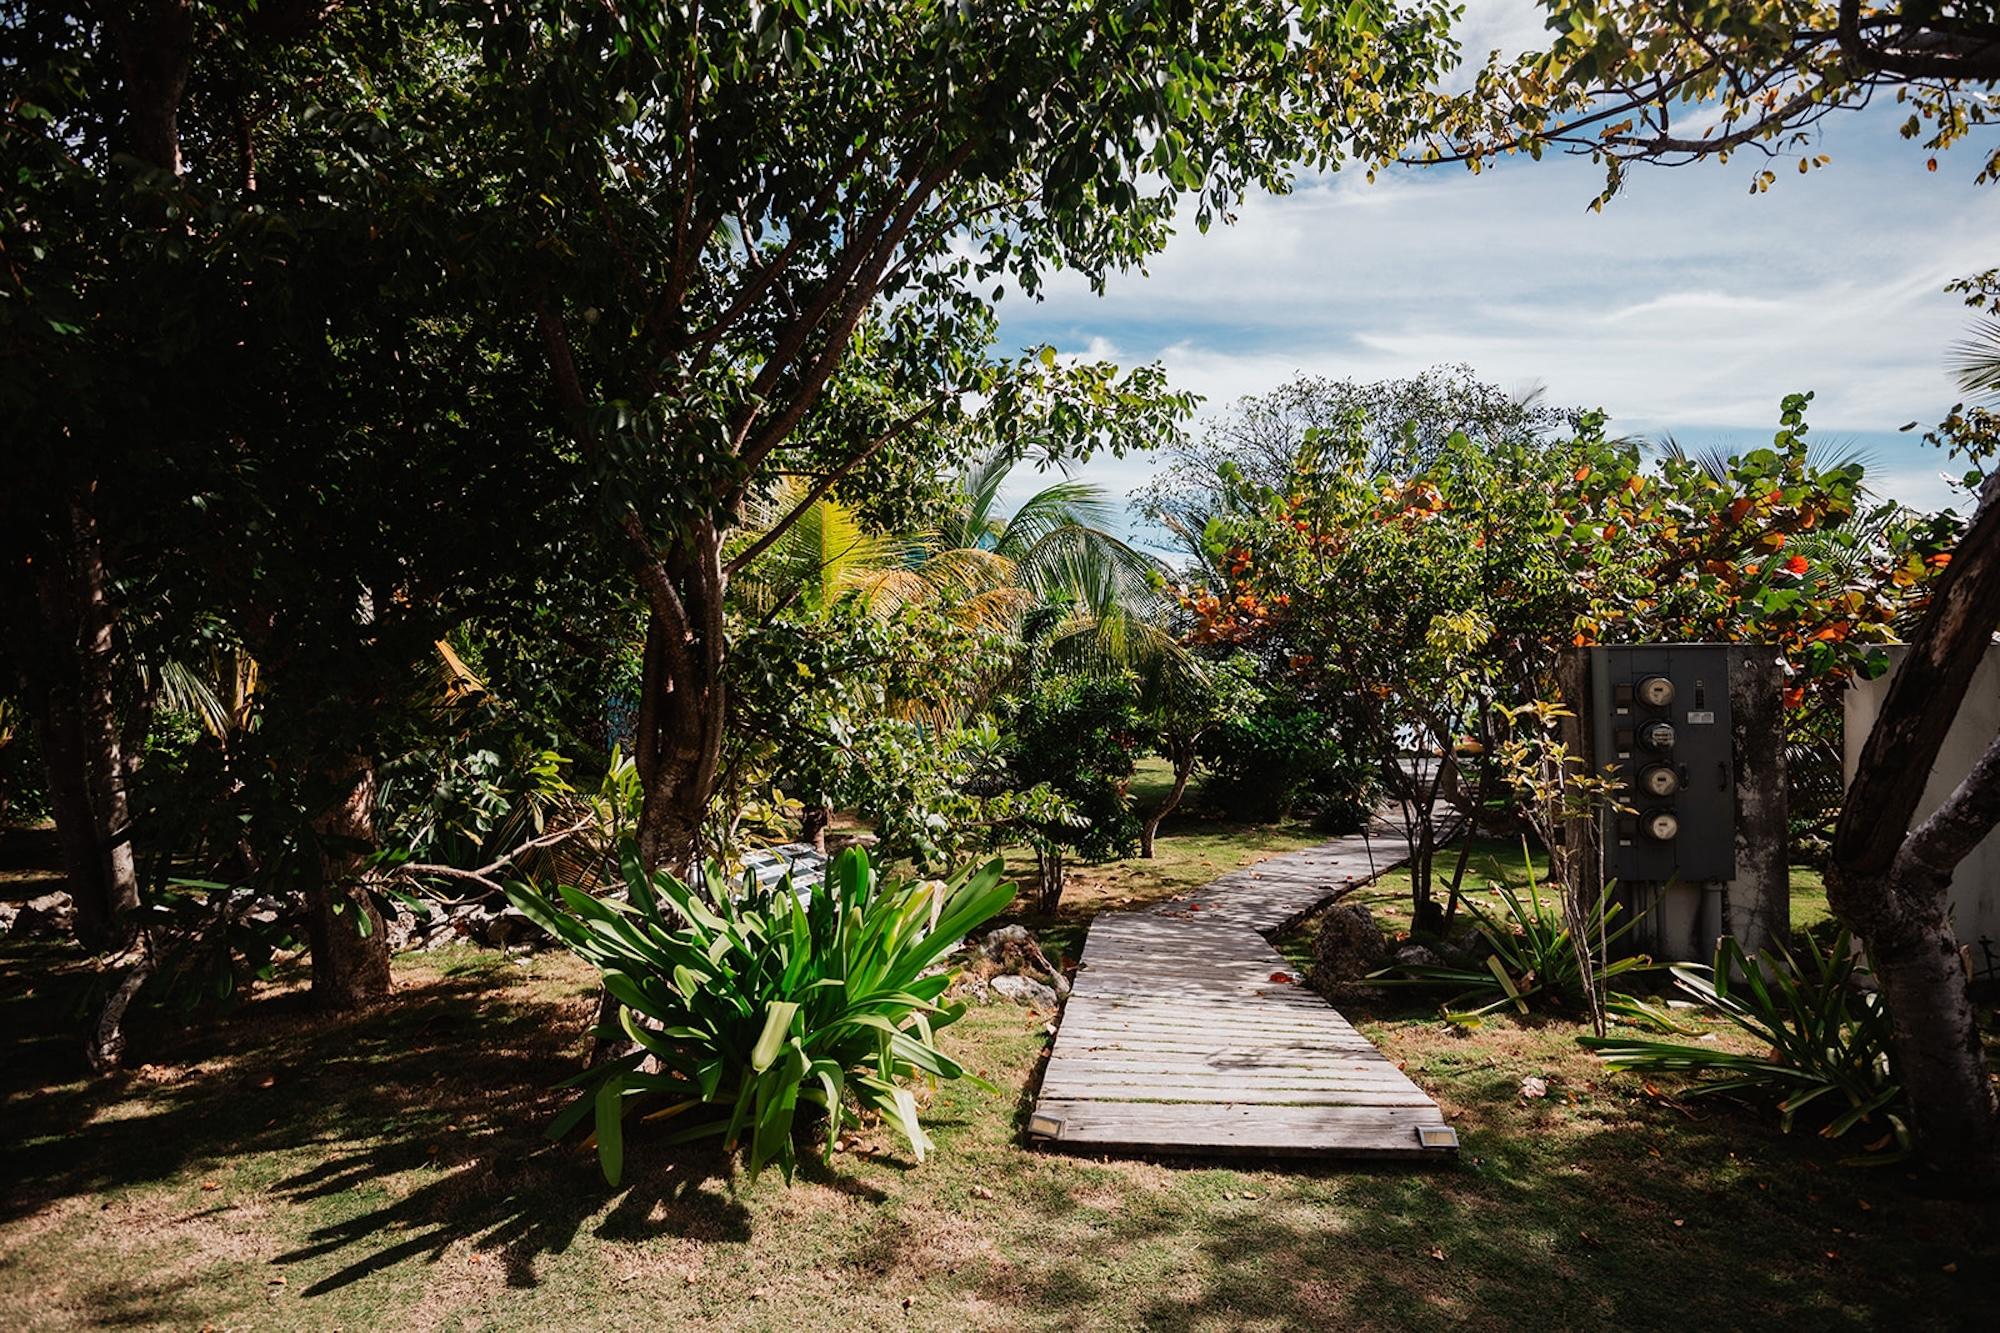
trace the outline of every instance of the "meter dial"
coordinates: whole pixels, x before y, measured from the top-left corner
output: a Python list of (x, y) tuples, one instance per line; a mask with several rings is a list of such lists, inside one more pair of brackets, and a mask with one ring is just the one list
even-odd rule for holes
[(1638, 729), (1637, 738), (1642, 745), (1656, 751), (1665, 751), (1672, 748), (1675, 738), (1674, 729), (1670, 723), (1656, 720), (1643, 725)]
[(1670, 812), (1658, 811), (1648, 815), (1644, 822), (1644, 828), (1647, 835), (1657, 841), (1669, 841), (1677, 836), (1679, 826), (1677, 817)]
[(1665, 676), (1653, 675), (1641, 679), (1637, 684), (1635, 693), (1639, 701), (1648, 707), (1658, 709), (1664, 709), (1674, 701), (1675, 691), (1672, 681)]
[(1647, 795), (1658, 798), (1672, 797), (1679, 788), (1679, 779), (1674, 769), (1663, 765), (1647, 767), (1640, 775), (1639, 787)]

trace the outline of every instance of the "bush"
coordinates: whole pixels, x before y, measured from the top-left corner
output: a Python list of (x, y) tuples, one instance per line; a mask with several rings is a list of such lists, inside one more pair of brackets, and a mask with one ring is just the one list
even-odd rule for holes
[[(1882, 1113), (1894, 1143), (1906, 1152), (1910, 1141), (1906, 1124), (1895, 1108), (1903, 1096), (1890, 1062), (1891, 1021), (1880, 995), (1857, 985), (1867, 968), (1857, 961), (1844, 929), (1825, 951), (1808, 937), (1803, 963), (1778, 945), (1767, 958), (1751, 958), (1732, 937), (1720, 940), (1713, 967), (1685, 964), (1671, 968), (1678, 987), (1769, 1048), (1761, 1055), (1740, 1054), (1705, 1046), (1619, 1037), (1578, 1039), (1615, 1069), (1655, 1072), (1714, 1073), (1725, 1077), (1698, 1085), (1689, 1096), (1748, 1090), (1780, 1096), (1781, 1124), (1789, 1131), (1798, 1112), (1829, 1097), (1844, 1105), (1820, 1132), (1835, 1139)], [(1658, 1028), (1684, 1032), (1666, 1012), (1627, 998), (1612, 1005), (1623, 1017)]]
[[(1404, 966), (1390, 984), (1462, 987), (1462, 992), (1444, 1005), (1445, 1020), (1464, 1027), (1476, 1026), (1485, 1015), (1510, 1006), (1525, 1015), (1535, 1000), (1563, 1009), (1583, 1008), (1587, 1002), (1583, 973), (1557, 893), (1546, 894), (1537, 886), (1531, 862), (1526, 896), (1506, 885), (1493, 885), (1506, 908), (1504, 919), (1469, 899), (1464, 902), (1487, 953), (1480, 967)], [(1608, 893), (1600, 896), (1584, 924), (1588, 940), (1616, 944), (1636, 926), (1638, 918), (1620, 921), (1623, 906), (1610, 900)], [(1654, 967), (1650, 959), (1642, 955), (1595, 963), (1597, 988), (1601, 994), (1614, 977)]]
[(1141, 830), (1126, 794), (1145, 728), (1133, 682), (1126, 676), (1055, 675), (1039, 681), (1003, 704), (1005, 792), (1014, 808), (1007, 820), (1035, 852), (1041, 881), (1038, 908), (1045, 913), (1055, 911), (1063, 892), (1068, 858), (1100, 862), (1132, 853)]
[(1309, 810), (1335, 832), (1359, 828), (1372, 807), (1374, 784), (1367, 762), (1347, 743), (1342, 719), (1279, 692), (1260, 692), (1252, 705), (1219, 721), (1204, 734), (1199, 750), (1210, 774), (1204, 786), (1204, 798), (1228, 819), (1272, 823)]
[(507, 889), (514, 905), (603, 973), (605, 988), (617, 1002), (618, 1027), (640, 1050), (599, 1064), (575, 1081), (584, 1093), (551, 1127), (559, 1138), (593, 1113), (604, 1177), (615, 1186), (623, 1171), (623, 1117), (634, 1103), (658, 1104), (647, 1119), (682, 1121), (671, 1143), (719, 1135), (727, 1152), (748, 1141), (747, 1167), (753, 1177), (774, 1160), (789, 1182), (795, 1163), (793, 1136), (801, 1103), (825, 1113), (828, 1155), (850, 1110), (877, 1112), (903, 1135), (920, 1161), (929, 1146), (907, 1081), (921, 1075), (953, 1079), (969, 1076), (936, 1047), (935, 1032), (963, 1015), (964, 1007), (937, 1004), (953, 973), (925, 970), (967, 933), (1003, 910), (1014, 898), (997, 858), (945, 881), (883, 883), (863, 849), (845, 851), (829, 866), (824, 886), (802, 903), (788, 883), (732, 900), (731, 885), (711, 867), (700, 894), (670, 875), (645, 873), (629, 844), (622, 855), (629, 901), (599, 899), (564, 885), (558, 902), (522, 884)]

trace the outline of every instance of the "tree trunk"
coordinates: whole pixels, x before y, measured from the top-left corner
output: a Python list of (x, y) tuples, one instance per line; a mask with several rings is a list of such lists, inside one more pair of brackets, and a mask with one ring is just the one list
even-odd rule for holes
[(191, 64), (194, 44), (194, 15), (191, 0), (150, 0), (146, 3), (117, 7), (111, 25), (120, 53), (127, 108), (124, 147), (135, 156), (156, 167), (178, 175), (182, 167), (177, 119)]
[(800, 840), (810, 846), (821, 855), (825, 855), (827, 848), (827, 836), (832, 814), (831, 808), (823, 803), (816, 803), (807, 807), (802, 815)]
[(1192, 747), (1175, 744), (1171, 748), (1174, 771), (1174, 782), (1159, 806), (1143, 824), (1140, 839), (1140, 855), (1142, 859), (1154, 859), (1156, 833), (1164, 819), (1178, 807), (1189, 782), (1195, 759)]
[(1836, 830), (1827, 876), (1829, 902), (1837, 917), (1859, 936), (1891, 1011), (1896, 1070), (1910, 1097), (1911, 1121), (1924, 1176), (1940, 1189), (1981, 1190), (2000, 1182), (2000, 1130), (1995, 1130), (1995, 1095), (1969, 998), (1969, 981), (1948, 916), (1948, 890), (1954, 868), (2000, 821), (2000, 738), (1948, 798), (1913, 832), (1910, 825), (1934, 764), (2000, 620), (2000, 473), (1983, 487), (1979, 507), (1931, 596), (1856, 764)]
[(336, 800), (311, 821), (318, 845), (318, 874), (308, 891), (308, 925), (314, 1001), (322, 1008), (338, 1010), (358, 1008), (389, 993), (390, 959), (385, 923), (368, 887), (366, 861), (374, 846), (375, 773), (372, 758), (357, 753), (329, 767), (326, 775)]
[(81, 496), (73, 496), (67, 505), (66, 526), (59, 540), (49, 545), (35, 579), (41, 633), (38, 649), (24, 656), (68, 888), (75, 905), (78, 939), (95, 952), (119, 952), (131, 945), (139, 899), (126, 782), (127, 771), (118, 717), (115, 614), (109, 599), (109, 579), (95, 518)]
[(656, 611), (649, 619), (635, 741), (635, 761), (644, 797), (637, 835), (641, 857), (650, 869), (664, 869), (686, 878), (696, 873), (700, 864), (700, 832), (716, 787), (726, 715), (722, 605), (726, 583), (720, 564), (721, 534), (710, 527), (693, 543), (694, 552), (657, 568), (656, 577), (670, 582), (687, 629)]
[(1065, 858), (1060, 848), (1045, 850), (1038, 848), (1036, 854), (1039, 884), (1037, 898), (1038, 911), (1044, 915), (1052, 915), (1058, 910), (1065, 887), (1066, 867)]
[(1868, 960), (1890, 1014), (1897, 1058), (1896, 1074), (1908, 1094), (1918, 1153), (1936, 1185), (1984, 1193), (2000, 1183), (2000, 1130), (1996, 1129), (1996, 1103), (1969, 989), (1969, 976), (1939, 893), (1935, 910), (1891, 933), (1878, 932), (1867, 940)]

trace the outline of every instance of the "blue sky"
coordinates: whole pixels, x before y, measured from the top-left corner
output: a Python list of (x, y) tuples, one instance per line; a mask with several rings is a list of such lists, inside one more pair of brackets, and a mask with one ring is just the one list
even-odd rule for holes
[[(1116, 276), (1102, 298), (1061, 274), (1039, 303), (1011, 294), (1001, 305), (1003, 346), (1054, 342), (1063, 352), (1105, 355), (1126, 365), (1161, 360), (1177, 385), (1203, 393), (1210, 411), (1241, 395), (1270, 389), (1297, 372), (1375, 380), (1458, 361), (1509, 390), (1543, 386), (1551, 403), (1605, 408), (1615, 429), (1737, 448), (1769, 440), (1785, 393), (1813, 390), (1812, 433), (1865, 445), (1879, 491), (1927, 508), (1952, 503), (1948, 460), (1897, 429), (1911, 420), (1932, 424), (1958, 399), (1943, 362), (1970, 315), (1943, 287), (1949, 279), (1999, 264), (2000, 188), (1971, 184), (1989, 143), (1960, 147), (1927, 172), (1924, 151), (1897, 136), (1895, 107), (1830, 118), (1817, 146), (1833, 163), (1802, 177), (1789, 157), (1769, 194), (1748, 193), (1761, 158), (1629, 172), (1626, 190), (1599, 215), (1588, 212), (1602, 173), (1585, 159), (1511, 163), (1476, 177), (1458, 167), (1390, 172), (1371, 187), (1358, 171), (1302, 180), (1292, 195), (1251, 199), (1236, 224), (1201, 234), (1189, 224), (1144, 272)], [(1540, 13), (1522, 0), (1471, 4), (1462, 37), (1471, 53), (1538, 41)], [(1095, 461), (1081, 473), (1122, 497), (1159, 466), (1155, 458)]]

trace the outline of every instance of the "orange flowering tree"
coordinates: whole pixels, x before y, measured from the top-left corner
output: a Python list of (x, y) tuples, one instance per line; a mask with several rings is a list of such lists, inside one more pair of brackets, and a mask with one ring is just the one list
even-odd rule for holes
[(1951, 535), (1949, 523), (1866, 503), (1860, 463), (1817, 465), (1806, 456), (1805, 396), (1788, 397), (1773, 444), (1714, 465), (1679, 457), (1651, 459), (1633, 442), (1606, 437), (1601, 416), (1586, 416), (1572, 437), (1492, 441), (1454, 435), (1420, 471), (1388, 473), (1371, 464), (1362, 425), (1307, 434), (1283, 487), (1248, 482), (1225, 465), (1225, 503), (1205, 528), (1210, 584), (1183, 591), (1195, 643), (1252, 647), (1315, 688), (1358, 696), (1386, 790), (1402, 812), (1418, 928), (1442, 931), (1455, 908), (1462, 861), (1440, 903), (1433, 854), (1448, 831), (1438, 824), (1507, 800), (1508, 786), (1494, 770), (1501, 707), (1548, 696), (1560, 649), (1603, 642), (1696, 640), (1771, 642), (1792, 663), (1794, 704), (1851, 669), (1877, 671), (1897, 617), (1917, 605)]

